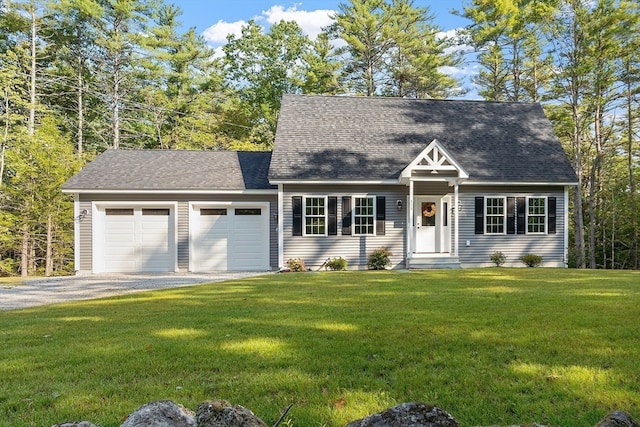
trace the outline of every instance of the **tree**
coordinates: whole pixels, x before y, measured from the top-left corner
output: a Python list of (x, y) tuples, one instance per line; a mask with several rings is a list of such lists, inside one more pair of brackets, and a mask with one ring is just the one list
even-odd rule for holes
[(339, 75), (339, 71), (342, 66), (341, 62), (336, 59), (336, 55), (330, 42), (328, 33), (322, 32), (313, 43), (310, 50), (304, 53), (302, 57), (304, 65), (302, 72), (301, 81), (300, 85), (303, 93), (308, 94), (317, 94), (334, 95), (340, 92)]
[(237, 95), (240, 101), (238, 113), (246, 118), (245, 124), (253, 130), (244, 136), (249, 139), (253, 139), (255, 143), (270, 148), (272, 144), (282, 95), (286, 93), (296, 93), (301, 91), (299, 76), (301, 72), (301, 62), (310, 45), (310, 41), (295, 22), (282, 21), (272, 26), (267, 33), (252, 19), (244, 26), (240, 38), (230, 34), (223, 49), (225, 54), (224, 61), (226, 82), (237, 91)]

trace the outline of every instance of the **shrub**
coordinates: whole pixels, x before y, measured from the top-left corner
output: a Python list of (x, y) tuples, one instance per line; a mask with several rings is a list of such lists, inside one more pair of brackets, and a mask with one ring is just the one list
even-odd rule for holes
[(341, 257), (335, 258), (335, 257), (332, 259), (327, 261), (326, 263), (326, 267), (331, 270), (334, 271), (339, 271), (346, 270), (348, 264), (347, 260), (346, 260)]
[(287, 266), (291, 272), (302, 272), (307, 271), (307, 268), (305, 262), (300, 258), (297, 258), (293, 259), (289, 259), (287, 262)]
[(535, 267), (539, 266), (542, 262), (542, 256), (537, 255), (533, 254), (527, 254), (525, 255), (524, 255), (520, 258), (523, 263), (529, 267)]
[(389, 258), (392, 254), (389, 249), (385, 247), (380, 248), (376, 249), (369, 255), (367, 263), (369, 269), (376, 270), (381, 270), (386, 269), (387, 266), (391, 265), (391, 262)]
[(490, 256), (490, 260), (498, 267), (502, 266), (505, 262), (507, 257), (504, 253), (500, 251), (496, 251)]

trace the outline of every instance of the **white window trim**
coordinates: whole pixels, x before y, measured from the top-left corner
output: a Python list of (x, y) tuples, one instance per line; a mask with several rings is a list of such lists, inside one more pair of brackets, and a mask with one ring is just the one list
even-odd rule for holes
[[(533, 235), (544, 235), (548, 234), (548, 196), (526, 196), (525, 219), (525, 233)], [(529, 232), (529, 224), (528, 220), (530, 215), (529, 212), (529, 207), (530, 199), (544, 199), (544, 215), (542, 215), (544, 221), (544, 232)], [(540, 215), (533, 215), (537, 217), (542, 216)]]
[[(372, 237), (377, 236), (377, 196), (373, 195), (368, 195), (364, 194), (362, 195), (352, 195), (351, 208), (351, 218), (352, 236), (360, 237), (364, 236), (368, 236)], [(355, 213), (356, 209), (356, 198), (371, 198), (373, 201), (373, 233), (371, 234), (367, 233), (361, 234), (356, 233), (356, 225), (355, 221), (356, 215)]]
[[(483, 223), (484, 228), (483, 230), (485, 235), (507, 235), (507, 196), (485, 196), (484, 205), (484, 213), (483, 211), (484, 225)], [(502, 224), (503, 232), (487, 232), (487, 219), (489, 215), (487, 213), (487, 209), (488, 205), (487, 200), (490, 199), (503, 199), (503, 212), (502, 217), (503, 221)], [(491, 215), (491, 217), (498, 217), (498, 215)]]
[[(324, 237), (328, 236), (328, 196), (324, 195), (303, 195), (302, 198), (303, 203), (302, 204), (302, 233), (303, 237)], [(307, 234), (307, 225), (306, 221), (307, 217), (306, 211), (308, 198), (319, 199), (324, 199), (324, 219), (325, 225), (324, 230), (324, 234)], [(318, 218), (321, 216), (311, 216), (311, 218)]]

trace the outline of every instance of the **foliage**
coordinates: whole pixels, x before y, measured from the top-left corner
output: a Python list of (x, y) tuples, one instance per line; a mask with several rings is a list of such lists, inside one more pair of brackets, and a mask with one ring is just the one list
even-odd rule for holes
[(500, 251), (496, 251), (490, 256), (490, 260), (498, 267), (502, 266), (506, 261), (507, 256), (502, 252)]
[(3, 357), (0, 408), (3, 426), (47, 426), (82, 418), (104, 427), (118, 427), (125, 416), (142, 405), (160, 398), (170, 399), (192, 408), (203, 401), (218, 397), (249, 408), (272, 426), (289, 403), (295, 402), (288, 419), (295, 426), (343, 426), (354, 420), (404, 401), (433, 401), (456, 417), (461, 425), (517, 425), (533, 422), (562, 426), (593, 426), (611, 410), (622, 408), (632, 414), (640, 414), (638, 395), (640, 348), (634, 339), (640, 319), (640, 278), (637, 272), (502, 268), (490, 269), (406, 272), (334, 272), (300, 276), (294, 274), (266, 275), (243, 280), (127, 295), (121, 297), (0, 312)]
[(534, 254), (525, 254), (520, 258), (523, 263), (528, 267), (537, 267), (541, 264), (543, 259), (542, 256)]
[(295, 272), (303, 272), (307, 271), (307, 268), (305, 263), (303, 259), (299, 258), (293, 258), (295, 259), (291, 259), (287, 260), (287, 266), (290, 271)]
[(392, 254), (388, 247), (381, 247), (376, 249), (368, 256), (367, 261), (367, 265), (369, 269), (374, 270), (383, 270), (391, 265), (390, 257)]
[(348, 263), (347, 260), (346, 260), (341, 257), (337, 257), (337, 258), (334, 257), (326, 262), (326, 266), (329, 270), (336, 271), (342, 271), (347, 270)]

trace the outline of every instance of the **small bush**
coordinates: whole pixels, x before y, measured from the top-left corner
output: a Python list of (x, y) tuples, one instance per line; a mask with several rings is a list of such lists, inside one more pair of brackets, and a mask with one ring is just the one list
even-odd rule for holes
[(343, 257), (338, 257), (327, 261), (325, 265), (329, 270), (336, 271), (342, 271), (347, 269), (348, 261), (342, 258)]
[(291, 272), (302, 272), (307, 271), (307, 268), (305, 262), (300, 258), (297, 258), (293, 259), (289, 259), (287, 262), (287, 266)]
[(502, 266), (505, 262), (507, 257), (504, 253), (500, 251), (496, 251), (491, 255), (490, 260), (498, 267)]
[(520, 258), (523, 263), (528, 267), (535, 267), (539, 266), (542, 262), (542, 256), (537, 255), (533, 254), (527, 254), (525, 255), (524, 255)]
[(384, 270), (388, 266), (392, 264), (389, 258), (392, 254), (389, 249), (385, 247), (380, 248), (376, 249), (369, 255), (367, 263), (369, 269), (376, 270)]

